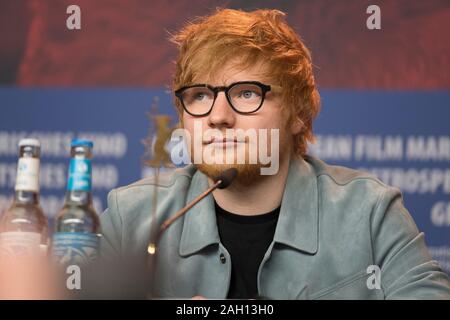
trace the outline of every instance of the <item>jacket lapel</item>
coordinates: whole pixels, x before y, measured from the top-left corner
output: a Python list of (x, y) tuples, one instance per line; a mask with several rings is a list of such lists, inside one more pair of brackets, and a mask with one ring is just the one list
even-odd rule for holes
[(275, 242), (284, 244), (298, 250), (312, 254), (316, 253), (318, 248), (318, 228), (319, 218), (317, 178), (311, 165), (301, 158), (292, 158), (290, 164), (289, 171), (280, 211), (279, 220), (276, 229), (274, 239)]
[[(179, 252), (181, 256), (186, 256), (191, 255), (212, 244), (218, 244), (220, 241), (216, 220), (213, 196), (210, 194), (194, 206), (185, 216)], [(187, 204), (209, 187), (207, 179), (205, 175), (198, 170), (193, 176), (187, 196)]]

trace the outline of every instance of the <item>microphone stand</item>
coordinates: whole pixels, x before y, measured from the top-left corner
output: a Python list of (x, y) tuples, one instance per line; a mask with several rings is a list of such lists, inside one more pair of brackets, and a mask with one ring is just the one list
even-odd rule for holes
[(150, 241), (147, 249), (149, 256), (148, 263), (148, 267), (150, 271), (150, 281), (148, 298), (153, 298), (154, 281), (156, 272), (155, 272), (157, 253), (157, 249), (160, 238), (164, 232), (172, 223), (182, 216), (195, 205), (211, 193), (218, 188), (223, 189), (229, 186), (237, 174), (237, 170), (233, 168), (225, 170), (216, 180), (212, 186), (211, 186), (185, 206), (179, 210), (171, 217), (164, 221), (156, 232), (155, 231), (157, 225), (156, 220), (156, 208), (154, 208), (153, 216), (154, 218), (152, 231), (154, 231), (150, 236)]
[(160, 229), (160, 233), (164, 232), (173, 222), (183, 215), (189, 210), (196, 204), (212, 192), (219, 187), (222, 182), (222, 180), (218, 180), (218, 181), (214, 183), (211, 187), (206, 190), (189, 203), (189, 204), (178, 211), (176, 213), (174, 216), (168, 219), (161, 225)]

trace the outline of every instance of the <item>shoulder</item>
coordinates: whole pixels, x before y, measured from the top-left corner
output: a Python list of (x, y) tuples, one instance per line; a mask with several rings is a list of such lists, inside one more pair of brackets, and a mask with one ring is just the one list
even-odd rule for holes
[(191, 165), (182, 168), (178, 168), (173, 170), (160, 172), (158, 176), (153, 175), (137, 181), (125, 186), (120, 187), (116, 189), (119, 192), (127, 191), (127, 190), (145, 187), (152, 187), (157, 185), (158, 187), (169, 188), (175, 184), (179, 179), (191, 179), (196, 171), (195, 167)]
[(397, 188), (386, 184), (370, 173), (341, 166), (331, 165), (327, 164), (323, 161), (311, 156), (305, 156), (305, 161), (310, 164), (316, 177), (318, 194), (319, 196), (321, 207), (326, 212), (328, 216), (333, 215), (338, 216), (344, 222), (366, 220), (372, 224), (381, 223), (389, 211), (409, 225), (413, 225), (412, 218), (404, 207), (402, 192)]
[(107, 208), (100, 216), (102, 231), (102, 245), (105, 256), (121, 254), (124, 252), (133, 252), (141, 250), (148, 240), (151, 220), (149, 218), (149, 214), (153, 209), (153, 203), (156, 195), (158, 202), (158, 211), (161, 211), (160, 219), (173, 210), (166, 210), (176, 202), (184, 199), (183, 194), (187, 192), (191, 183), (191, 180), (196, 170), (192, 165), (167, 172), (162, 172), (156, 177), (145, 178), (128, 185), (111, 190), (108, 195), (108, 204)]
[(182, 168), (178, 168), (170, 171), (160, 172), (157, 177), (154, 175), (141, 179), (130, 184), (125, 186), (120, 187), (114, 190), (118, 193), (124, 195), (129, 193), (133, 194), (142, 190), (152, 190), (155, 186), (159, 188), (165, 189), (169, 189), (173, 187), (177, 184), (181, 182), (189, 182), (193, 176), (196, 171), (195, 167), (190, 165)]
[(169, 172), (161, 172), (157, 177), (153, 176), (142, 179), (128, 185), (113, 189), (108, 195), (108, 208), (114, 208), (119, 212), (139, 211), (141, 209), (150, 205), (152, 196), (157, 192), (158, 197), (174, 197), (180, 194), (183, 190), (187, 190), (193, 176), (196, 171), (195, 167), (190, 165), (183, 168), (178, 168)]
[(390, 186), (384, 183), (371, 173), (342, 166), (328, 164), (321, 160), (312, 156), (305, 156), (304, 160), (312, 166), (318, 183), (318, 187), (326, 187), (331, 188), (335, 191), (345, 191), (352, 190), (351, 195), (358, 190), (365, 193), (368, 196), (372, 195), (373, 196), (379, 197), (386, 193), (395, 194), (400, 194), (400, 190), (398, 188)]

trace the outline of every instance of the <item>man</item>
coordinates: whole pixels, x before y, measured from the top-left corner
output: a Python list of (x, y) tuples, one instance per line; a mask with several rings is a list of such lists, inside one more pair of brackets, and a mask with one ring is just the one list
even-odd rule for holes
[[(233, 166), (239, 174), (228, 188), (216, 190), (170, 226), (162, 235), (157, 250), (153, 294), (158, 297), (187, 298), (198, 296), (215, 298), (332, 299), (450, 298), (449, 278), (430, 257), (423, 238), (403, 204), (400, 192), (382, 183), (371, 175), (342, 167), (330, 166), (306, 154), (308, 141), (313, 141), (312, 123), (319, 110), (319, 95), (315, 85), (309, 51), (284, 20), (284, 14), (275, 10), (259, 10), (252, 12), (219, 9), (215, 14), (200, 19), (186, 27), (172, 38), (179, 48), (173, 87), (182, 127), (186, 130), (188, 147), (193, 164), (157, 179), (145, 179), (111, 192), (108, 198), (108, 209), (101, 216), (103, 232), (103, 255), (146, 256), (150, 237), (151, 224), (163, 222), (210, 186), (217, 174)], [(156, 187), (158, 197), (157, 220), (151, 221), (152, 197)], [(262, 155), (266, 151), (270, 164)]]

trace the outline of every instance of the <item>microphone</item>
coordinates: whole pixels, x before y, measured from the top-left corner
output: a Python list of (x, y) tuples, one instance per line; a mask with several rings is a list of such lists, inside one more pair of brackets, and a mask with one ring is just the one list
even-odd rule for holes
[(215, 182), (220, 182), (217, 188), (221, 189), (225, 189), (226, 188), (230, 185), (237, 175), (237, 169), (235, 168), (231, 168), (222, 172), (219, 176), (214, 179)]
[(232, 182), (237, 175), (237, 169), (233, 168), (229, 168), (213, 179), (214, 183), (211, 187), (198, 196), (187, 205), (183, 208), (178, 211), (174, 216), (168, 219), (161, 225), (160, 232), (162, 232), (168, 228), (173, 222), (183, 215), (196, 204), (216, 189), (224, 189), (228, 187)]
[[(150, 297), (153, 297), (153, 289), (155, 273), (156, 259), (156, 255), (157, 247), (160, 238), (163, 233), (172, 223), (185, 214), (196, 204), (216, 189), (224, 189), (228, 187), (233, 181), (237, 175), (237, 168), (230, 168), (223, 171), (218, 176), (213, 179), (214, 184), (194, 199), (184, 207), (177, 211), (174, 216), (169, 218), (163, 222), (158, 231), (150, 235), (150, 239), (149, 244), (147, 250), (149, 254), (148, 266), (150, 270)], [(152, 221), (155, 223), (157, 221)]]
[(230, 168), (225, 170), (215, 178), (213, 180), (214, 184), (194, 199), (188, 204), (175, 213), (175, 215), (171, 217), (164, 221), (158, 231), (157, 235), (153, 235), (148, 247), (148, 254), (155, 254), (157, 247), (157, 243), (161, 235), (172, 223), (185, 214), (196, 204), (216, 189), (225, 189), (230, 185), (237, 175), (237, 168)]

